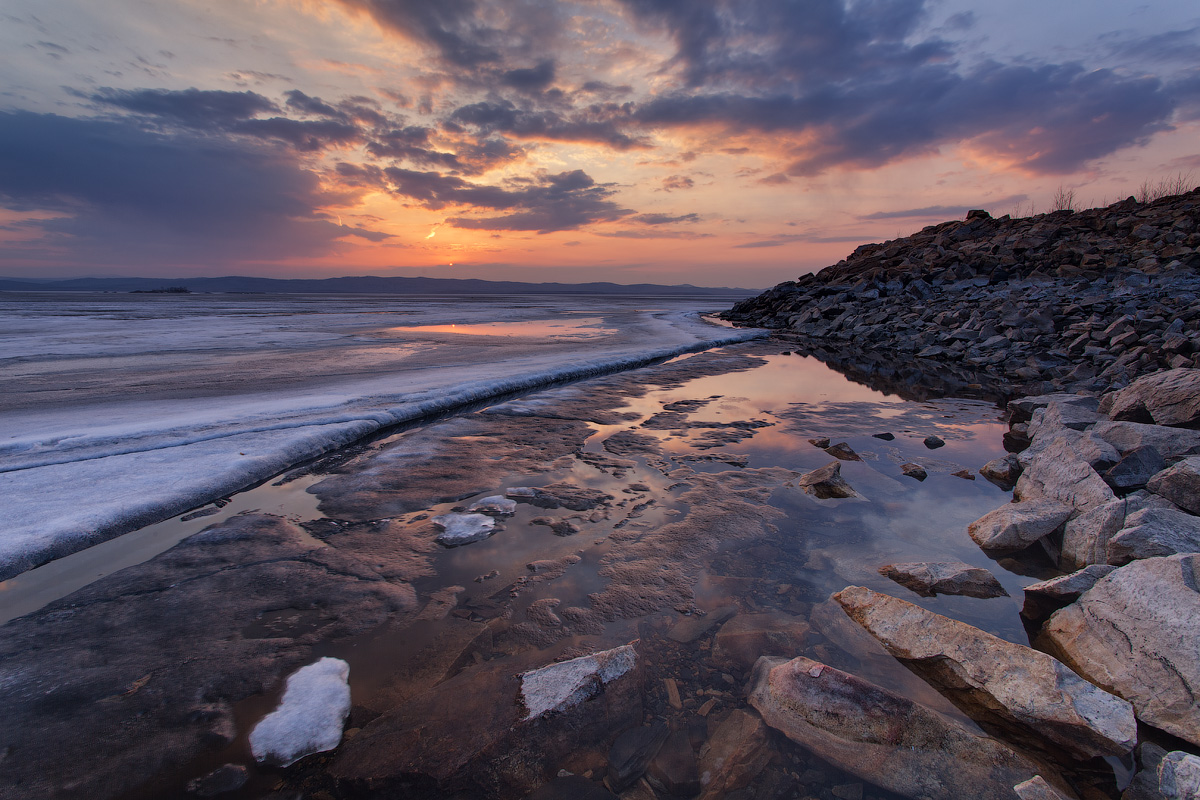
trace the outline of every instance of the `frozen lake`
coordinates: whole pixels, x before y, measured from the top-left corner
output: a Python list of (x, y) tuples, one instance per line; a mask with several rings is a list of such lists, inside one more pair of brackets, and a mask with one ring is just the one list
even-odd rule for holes
[(734, 301), (595, 296), (403, 297), (377, 295), (208, 295), (0, 293), (0, 515), (7, 523), (0, 537), (0, 579), (205, 503), (264, 480), (289, 467), (389, 427), (508, 393), (609, 372), (757, 335), (705, 322), (700, 313), (724, 309)]

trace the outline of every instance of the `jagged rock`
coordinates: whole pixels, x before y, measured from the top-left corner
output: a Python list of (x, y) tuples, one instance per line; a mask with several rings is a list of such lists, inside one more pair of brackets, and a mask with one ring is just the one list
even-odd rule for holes
[(802, 650), (810, 629), (808, 624), (800, 618), (780, 612), (773, 611), (759, 614), (739, 614), (725, 623), (715, 635), (712, 651), (712, 661), (721, 668), (748, 671), (761, 655), (793, 657)]
[(1044, 499), (1064, 503), (1083, 512), (1110, 501), (1114, 498), (1113, 492), (1087, 461), (1083, 460), (1065, 436), (1056, 438), (1030, 461), (1019, 479), (1014, 491), (1015, 497), (1022, 501)]
[(1057, 530), (1071, 517), (1073, 510), (1071, 506), (1053, 499), (1043, 499), (1017, 503), (1009, 503), (987, 514), (968, 526), (968, 534), (984, 551), (1010, 551), (1023, 549)]
[(827, 437), (816, 437), (808, 440), (810, 444), (820, 449), (829, 448), (831, 440)]
[(1093, 564), (1075, 572), (1024, 587), (1025, 602), (1022, 611), (1022, 616), (1034, 621), (1041, 621), (1057, 610), (1072, 602), (1093, 586), (1101, 578), (1117, 568), (1107, 564)]
[(1090, 432), (1110, 443), (1124, 456), (1140, 447), (1152, 447), (1165, 459), (1172, 459), (1180, 456), (1200, 453), (1200, 431), (1124, 421), (1108, 421), (1097, 423)]
[(1167, 754), (1160, 762), (1158, 768), (1159, 790), (1167, 800), (1195, 800), (1200, 797), (1200, 758), (1180, 751), (1175, 751)]
[(1160, 453), (1152, 446), (1141, 446), (1125, 454), (1119, 462), (1104, 472), (1102, 478), (1115, 490), (1122, 493), (1143, 488), (1151, 477), (1166, 467), (1166, 462)]
[(683, 797), (693, 797), (701, 791), (700, 777), (696, 755), (686, 731), (679, 730), (670, 733), (646, 770), (646, 776), (652, 787), (668, 794)]
[(790, 661), (765, 657), (757, 662), (750, 684), (749, 701), (768, 724), (824, 760), (871, 783), (909, 797), (936, 800), (961, 800), (964, 796), (982, 800), (1012, 800), (1013, 786), (1041, 772), (1038, 765), (996, 740), (973, 732), (965, 727), (910, 700), (840, 670), (800, 656)]
[(1164, 800), (1159, 787), (1158, 767), (1163, 758), (1167, 755), (1167, 751), (1152, 742), (1144, 741), (1136, 748), (1137, 762), (1137, 771), (1121, 796), (1121, 800)]
[(901, 466), (902, 473), (907, 476), (917, 479), (919, 481), (924, 481), (927, 477), (927, 473), (925, 469), (918, 464), (910, 463), (906, 463)]
[(608, 777), (613, 789), (619, 792), (633, 783), (643, 774), (666, 740), (670, 731), (664, 723), (659, 721), (650, 726), (639, 726), (625, 731), (618, 735), (609, 751), (608, 762)]
[(1006, 491), (1012, 490), (1020, 476), (1023, 468), (1018, 458), (1013, 454), (1009, 454), (988, 462), (978, 471), (985, 479)]
[(862, 461), (862, 459), (846, 442), (841, 442), (824, 448), (826, 453), (840, 460), (847, 461)]
[(840, 474), (840, 461), (834, 461), (824, 467), (812, 471), (802, 476), (797, 480), (797, 484), (807, 493), (820, 499), (843, 498), (857, 497), (856, 493)]
[(1126, 387), (1102, 399), (1101, 410), (1114, 420), (1124, 420), (1168, 426), (1194, 428), (1200, 426), (1200, 369), (1174, 369), (1142, 376)]
[(1200, 515), (1200, 456), (1189, 456), (1173, 466), (1154, 475), (1146, 484), (1147, 490), (1168, 500), (1191, 513)]
[(1094, 683), (1132, 702), (1139, 720), (1200, 745), (1200, 707), (1191, 687), (1200, 686), (1200, 555), (1181, 555), (1135, 561), (1105, 576), (1074, 603), (1052, 615), (1034, 644), (1053, 654)]
[(1066, 796), (1056, 790), (1039, 775), (1029, 780), (1012, 787), (1020, 800), (1069, 800)]
[(902, 600), (861, 587), (849, 587), (833, 595), (850, 617), (878, 639), (892, 655), (930, 682), (973, 719), (1035, 744), (1043, 738), (1081, 758), (1128, 754), (1137, 740), (1136, 724), (1131, 704), (1092, 685), (1050, 655), (1003, 640), (959, 621), (944, 617)]
[(1107, 563), (1117, 565), (1124, 565), (1132, 560), (1173, 555), (1180, 553), (1200, 553), (1200, 517), (1177, 510), (1153, 506), (1127, 514), (1123, 528), (1108, 540), (1106, 549)]
[(758, 715), (741, 709), (733, 709), (700, 750), (700, 781), (702, 788), (700, 800), (717, 800), (736, 790), (747, 786), (759, 773), (772, 756), (768, 743), (766, 726)]
[(878, 569), (880, 574), (925, 597), (932, 597), (938, 594), (962, 595), (980, 598), (1007, 596), (1007, 592), (988, 570), (972, 566), (963, 562), (915, 562), (886, 565)]

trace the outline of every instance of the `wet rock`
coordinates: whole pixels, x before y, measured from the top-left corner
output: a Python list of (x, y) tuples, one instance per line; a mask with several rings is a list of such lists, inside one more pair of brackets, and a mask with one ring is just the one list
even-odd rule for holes
[(603, 686), (627, 673), (635, 667), (637, 658), (633, 645), (624, 646), (553, 664), (521, 674), (521, 699), (527, 711), (526, 720), (534, 719), (550, 712), (566, 710), (594, 696)]
[(608, 780), (614, 790), (620, 792), (635, 782), (646, 770), (668, 737), (669, 731), (664, 722), (658, 721), (650, 726), (638, 726), (625, 731), (618, 735), (609, 751), (608, 762)]
[(188, 791), (202, 797), (212, 797), (239, 789), (248, 781), (249, 773), (245, 766), (236, 764), (226, 764), (202, 777), (191, 780), (188, 785)]
[(1022, 615), (1028, 619), (1035, 621), (1041, 621), (1060, 608), (1065, 607), (1091, 588), (1100, 579), (1117, 568), (1107, 564), (1093, 564), (1075, 572), (1024, 587), (1025, 600)]
[(807, 440), (809, 443), (820, 449), (829, 448), (831, 440), (827, 437), (818, 437)]
[(917, 479), (919, 481), (924, 481), (927, 477), (927, 473), (925, 469), (918, 464), (910, 463), (906, 463), (901, 466), (902, 473), (907, 476)]
[(515, 500), (509, 499), (499, 495), (485, 497), (469, 506), (467, 511), (477, 513), (487, 513), (501, 515), (511, 515), (515, 513), (517, 504)]
[(736, 605), (726, 605), (710, 611), (703, 615), (693, 615), (684, 617), (677, 622), (667, 634), (668, 638), (681, 643), (689, 643), (698, 639), (714, 627), (733, 617), (739, 611)]
[(528, 502), (538, 507), (550, 509), (562, 507), (577, 511), (589, 510), (613, 500), (613, 495), (594, 489), (561, 483), (537, 487), (511, 487), (506, 492), (506, 496), (519, 501)]
[(1082, 458), (1067, 437), (1056, 437), (1048, 446), (1031, 459), (1018, 481), (1014, 494), (1020, 500), (1052, 500), (1069, 505), (1082, 512), (1111, 501), (1114, 497), (1113, 492), (1087, 461)]
[(1108, 540), (1106, 552), (1108, 564), (1123, 565), (1133, 560), (1187, 553), (1200, 552), (1200, 517), (1177, 510), (1154, 506), (1139, 510), (1126, 516), (1123, 528)]
[(1194, 514), (1200, 515), (1200, 456), (1189, 456), (1173, 466), (1154, 475), (1146, 484), (1147, 490), (1167, 499), (1177, 506)]
[(873, 438), (876, 438), (885, 441), (893, 441), (895, 438), (894, 434), (888, 432), (882, 433), (872, 434)]
[(1073, 510), (1071, 506), (1052, 498), (1007, 504), (985, 515), (968, 526), (968, 534), (976, 544), (986, 551), (1011, 551), (1023, 549), (1056, 531), (1071, 517)]
[(495, 518), (482, 514), (449, 513), (432, 518), (433, 523), (444, 531), (436, 537), (436, 541), (446, 547), (455, 547), (484, 540), (495, 533), (496, 523)]
[(1124, 421), (1108, 421), (1098, 423), (1090, 432), (1111, 444), (1124, 456), (1140, 447), (1153, 447), (1165, 459), (1172, 459), (1184, 455), (1200, 453), (1200, 431)]
[(1006, 491), (1012, 490), (1020, 476), (1022, 469), (1020, 461), (1014, 454), (1009, 454), (988, 462), (978, 471), (985, 479)]
[(1048, 654), (1006, 641), (964, 623), (933, 613), (913, 604), (860, 587), (850, 587), (833, 595), (850, 617), (878, 639), (891, 654), (931, 683), (973, 719), (1035, 745), (1044, 738), (1080, 758), (1127, 754), (1138, 738), (1131, 704), (1090, 684)]
[(1158, 768), (1159, 790), (1167, 800), (1194, 800), (1200, 796), (1200, 758), (1184, 752), (1175, 751), (1167, 754), (1160, 762)]
[(885, 565), (879, 569), (880, 574), (925, 597), (932, 597), (938, 594), (962, 595), (980, 598), (1007, 596), (1007, 592), (988, 570), (971, 566), (963, 562), (914, 562)]
[(678, 730), (670, 733), (646, 770), (646, 776), (650, 784), (656, 789), (671, 795), (683, 797), (693, 797), (701, 791), (701, 785), (696, 755), (686, 731)]
[(1067, 796), (1057, 791), (1039, 775), (1013, 787), (1019, 800), (1068, 800)]
[(1166, 462), (1158, 451), (1153, 446), (1141, 446), (1129, 452), (1116, 464), (1104, 472), (1102, 477), (1114, 490), (1122, 494), (1144, 487), (1149, 479), (1166, 467)]
[(961, 469), (950, 474), (954, 477), (957, 477), (961, 479), (968, 480), (975, 480), (975, 476), (969, 470), (965, 469)]
[(807, 623), (799, 618), (780, 612), (768, 612), (757, 614), (739, 614), (725, 623), (715, 635), (712, 651), (712, 662), (726, 671), (732, 669), (748, 671), (761, 655), (793, 657), (802, 650), (810, 629)]
[(765, 722), (822, 759), (869, 782), (909, 797), (954, 800), (969, 797), (981, 800), (1011, 800), (1013, 786), (1039, 773), (1038, 765), (994, 739), (974, 733), (963, 726), (908, 699), (849, 674), (801, 656), (792, 660), (764, 658), (757, 662), (750, 685), (750, 703), (761, 714)]
[(1175, 369), (1142, 376), (1126, 387), (1102, 399), (1101, 408), (1114, 420), (1124, 420), (1168, 426), (1194, 428), (1200, 425), (1200, 369)]
[(862, 459), (846, 442), (841, 442), (824, 448), (826, 453), (842, 461), (862, 461)]
[(1179, 555), (1134, 561), (1102, 578), (1073, 604), (1053, 614), (1034, 644), (1053, 654), (1094, 683), (1132, 702), (1139, 720), (1200, 745), (1200, 707), (1192, 688), (1200, 685), (1200, 555)]
[(749, 785), (758, 775), (770, 759), (772, 754), (768, 742), (766, 726), (758, 715), (741, 709), (734, 709), (720, 724), (700, 751), (700, 781), (702, 788), (700, 800), (717, 800), (736, 790)]
[(557, 777), (541, 786), (526, 796), (525, 800), (615, 800), (616, 796), (603, 787), (581, 776), (575, 775), (565, 775)]
[(840, 474), (840, 461), (834, 461), (824, 467), (811, 471), (802, 476), (797, 480), (797, 484), (807, 493), (821, 499), (848, 498), (858, 496), (852, 488)]
[(934, 449), (939, 448), (945, 445), (945, 441), (935, 435), (931, 435), (922, 440), (925, 446), (930, 449)]

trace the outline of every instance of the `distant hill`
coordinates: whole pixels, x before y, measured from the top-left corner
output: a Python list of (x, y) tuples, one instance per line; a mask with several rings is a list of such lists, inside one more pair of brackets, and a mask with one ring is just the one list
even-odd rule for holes
[(624, 284), (597, 282), (575, 284), (561, 283), (531, 283), (473, 279), (426, 278), (362, 276), (319, 279), (279, 279), (237, 276), (210, 278), (84, 278), (49, 281), (0, 278), (0, 291), (65, 291), (160, 292), (185, 288), (192, 293), (262, 293), (271, 294), (294, 293), (460, 295), (549, 294), (579, 294), (728, 297), (754, 295), (758, 290), (724, 287), (698, 287), (690, 285)]

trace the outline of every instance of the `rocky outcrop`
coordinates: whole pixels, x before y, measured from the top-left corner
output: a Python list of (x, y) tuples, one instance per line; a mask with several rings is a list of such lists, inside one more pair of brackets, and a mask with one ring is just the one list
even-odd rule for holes
[(1113, 420), (1150, 423), (1162, 426), (1195, 428), (1200, 427), (1200, 369), (1177, 369), (1143, 376), (1128, 386), (1106, 397), (1100, 409)]
[(910, 700), (840, 670), (803, 657), (790, 660), (763, 658), (756, 665), (750, 685), (749, 702), (762, 716), (766, 723), (824, 760), (867, 781), (908, 797), (953, 800), (969, 797), (979, 800), (1012, 800), (1014, 787), (1039, 773), (1038, 765), (996, 740), (970, 731), (965, 727)]
[(1007, 592), (988, 570), (960, 562), (920, 562), (890, 564), (879, 568), (880, 574), (924, 597), (932, 597), (938, 594), (960, 595), (986, 599), (1003, 596), (1007, 596)]
[(932, 684), (970, 716), (985, 725), (1036, 745), (1046, 740), (1080, 758), (1127, 754), (1136, 742), (1136, 725), (1131, 704), (1094, 686), (1045, 653), (1006, 641), (976, 628), (926, 610), (918, 606), (862, 587), (849, 587), (834, 595), (848, 615), (875, 637), (895, 657)]
[(968, 527), (968, 534), (984, 551), (1009, 551), (1022, 549), (1055, 531), (1069, 519), (1073, 512), (1072, 506), (1053, 499), (1008, 504), (984, 516)]
[(1200, 686), (1200, 555), (1191, 554), (1134, 561), (1102, 578), (1073, 604), (1053, 614), (1034, 644), (1053, 654), (1095, 684), (1132, 702), (1139, 720), (1200, 745), (1200, 705), (1192, 687)]
[(1103, 390), (1165, 367), (1192, 367), (1200, 344), (1200, 275), (1200, 189), (1144, 205), (1130, 199), (1102, 209), (1055, 212), (1017, 220), (973, 211), (966, 220), (941, 223), (902, 239), (861, 246), (842, 262), (739, 303), (725, 317), (735, 322), (786, 331), (804, 349), (906, 381), (936, 373), (951, 391), (974, 383), (1003, 395), (1014, 386), (1040, 394), (1058, 388)]

